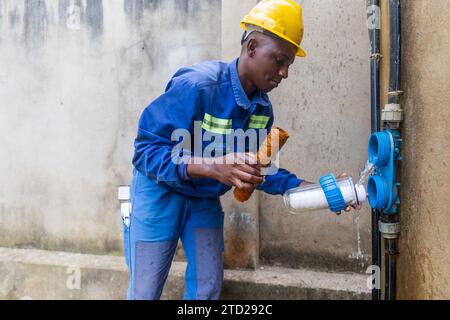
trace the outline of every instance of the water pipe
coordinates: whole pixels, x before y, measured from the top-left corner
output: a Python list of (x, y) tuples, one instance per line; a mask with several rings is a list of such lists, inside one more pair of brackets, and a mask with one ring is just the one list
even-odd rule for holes
[(389, 104), (399, 104), (399, 95), (403, 92), (399, 90), (400, 75), (401, 57), (401, 28), (400, 5), (400, 0), (390, 0), (389, 3), (390, 36), (390, 61), (389, 84), (389, 94), (388, 100)]
[[(400, 203), (399, 191), (400, 183), (397, 177), (397, 167), (401, 159), (400, 148), (402, 141), (400, 127), (403, 120), (403, 111), (399, 103), (399, 97), (402, 92), (399, 90), (400, 78), (401, 52), (400, 11), (400, 0), (389, 0), (389, 23), (390, 45), (389, 86), (388, 103), (381, 112), (381, 130), (373, 124), (372, 128), (373, 132), (369, 140), (369, 161), (376, 167), (375, 174), (368, 180), (367, 189), (370, 204), (373, 209), (372, 221), (373, 241), (373, 263), (380, 267), (381, 258), (380, 245), (381, 241), (380, 234), (384, 241), (384, 249), (385, 262), (383, 267), (385, 276), (384, 287), (384, 300), (395, 300), (396, 282), (396, 269), (397, 241), (400, 231), (400, 226), (398, 218), (398, 211)], [(372, 120), (378, 119), (377, 107), (379, 107), (377, 82), (377, 78), (372, 73), (372, 103), (376, 106), (372, 108)], [(374, 290), (373, 299), (380, 299), (380, 292)], [(373, 53), (375, 45), (371, 40)], [(373, 39), (375, 31), (370, 31)]]
[[(401, 160), (400, 151), (401, 136), (400, 125), (403, 119), (403, 111), (400, 106), (399, 97), (402, 92), (400, 88), (401, 47), (401, 11), (400, 0), (390, 0), (389, 3), (390, 60), (389, 73), (389, 81), (388, 104), (383, 111), (382, 115), (383, 127), (391, 131), (397, 144), (395, 147), (396, 158), (395, 165)], [(398, 194), (398, 189), (400, 185), (397, 181), (395, 192), (396, 192), (395, 211), (385, 212), (380, 222), (380, 231), (383, 236), (385, 246), (384, 250), (385, 260), (385, 279), (384, 300), (396, 300), (396, 255), (398, 254), (397, 245), (400, 229), (397, 206), (401, 203)], [(394, 166), (394, 173), (398, 172)]]
[[(380, 61), (381, 57), (380, 48), (380, 33), (381, 27), (380, 4), (380, 0), (367, 0), (367, 17), (371, 48), (371, 101), (371, 132), (374, 133), (380, 130), (380, 87)], [(378, 228), (378, 223), (381, 212), (376, 209), (372, 209), (372, 219), (371, 223), (372, 237), (372, 265), (374, 266), (381, 267), (381, 240)], [(380, 300), (381, 296), (381, 292), (379, 288), (375, 287), (372, 290), (372, 300)]]

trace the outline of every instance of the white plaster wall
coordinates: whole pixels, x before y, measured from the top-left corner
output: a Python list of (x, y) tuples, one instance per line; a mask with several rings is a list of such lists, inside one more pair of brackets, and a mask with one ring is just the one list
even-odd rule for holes
[(76, 1), (66, 0), (24, 1), (0, 0), (0, 159), (1, 184), (0, 189), (0, 246), (31, 246), (41, 248), (87, 252), (120, 252), (122, 239), (117, 200), (117, 185), (130, 183), (133, 145), (139, 115), (149, 102), (162, 93), (170, 77), (179, 67), (204, 60), (220, 59), (220, 24), (210, 24), (221, 19), (221, 1), (153, 0)]

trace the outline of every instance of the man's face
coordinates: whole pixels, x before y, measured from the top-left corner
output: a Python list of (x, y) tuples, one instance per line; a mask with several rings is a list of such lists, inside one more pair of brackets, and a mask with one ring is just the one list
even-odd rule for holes
[(296, 56), (297, 48), (288, 42), (280, 39), (276, 39), (270, 36), (264, 35), (257, 38), (258, 44), (253, 53), (251, 61), (252, 67), (252, 82), (257, 88), (266, 92), (269, 92), (278, 86), (282, 80), (288, 78), (288, 70), (290, 66), (294, 61)]

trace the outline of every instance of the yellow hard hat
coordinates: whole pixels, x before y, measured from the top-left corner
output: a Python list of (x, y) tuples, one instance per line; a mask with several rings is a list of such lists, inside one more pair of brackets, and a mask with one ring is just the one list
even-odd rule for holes
[(300, 57), (305, 57), (306, 53), (300, 46), (303, 36), (303, 30), (302, 7), (292, 0), (262, 0), (251, 10), (249, 14), (244, 17), (240, 24), (243, 29), (247, 31), (247, 25), (252, 25), (257, 26), (272, 33), (296, 46), (298, 50), (296, 55)]

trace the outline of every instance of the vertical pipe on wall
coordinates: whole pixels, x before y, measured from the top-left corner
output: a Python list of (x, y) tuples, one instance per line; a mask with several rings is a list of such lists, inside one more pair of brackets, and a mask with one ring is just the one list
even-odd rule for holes
[(389, 98), (388, 102), (391, 103), (398, 104), (399, 100), (400, 91), (399, 90), (400, 76), (401, 56), (401, 35), (400, 12), (400, 0), (391, 0), (389, 1), (390, 41), (390, 61), (389, 84)]
[(380, 50), (380, 25), (381, 21), (380, 16), (380, 0), (368, 0), (369, 7), (368, 8), (368, 13), (372, 16), (368, 18), (373, 20), (369, 22), (369, 31), (371, 47), (371, 118), (371, 129), (372, 133), (380, 131), (380, 109), (381, 111), (380, 102), (380, 61), (381, 57)]
[[(400, 0), (389, 0), (389, 22), (390, 44), (389, 84), (388, 103), (391, 104), (399, 104), (399, 96), (401, 93), (399, 85), (400, 81), (401, 51), (401, 39)], [(398, 237), (390, 239), (385, 239), (385, 281), (384, 300), (394, 300), (396, 297), (396, 265), (397, 245)], [(391, 223), (398, 223), (398, 213), (383, 217), (383, 220), (386, 220)]]
[(395, 300), (396, 296), (396, 265), (397, 243), (398, 239), (385, 239), (385, 283), (384, 300)]
[[(379, 47), (380, 45), (380, 31), (381, 27), (380, 6), (380, 0), (367, 0), (368, 25), (371, 47), (371, 128), (371, 132), (374, 133), (380, 131), (380, 62), (381, 56)], [(378, 222), (381, 212), (378, 210), (372, 209), (372, 219), (371, 223), (372, 235), (372, 265), (379, 268), (381, 264), (381, 239), (378, 227)], [(375, 287), (372, 291), (372, 300), (380, 300), (381, 291), (380, 288)]]

